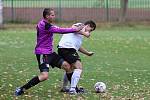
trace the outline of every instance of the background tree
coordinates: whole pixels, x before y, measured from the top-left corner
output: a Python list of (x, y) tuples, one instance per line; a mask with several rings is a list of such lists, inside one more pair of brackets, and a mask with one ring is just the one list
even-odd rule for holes
[(0, 28), (4, 27), (3, 26), (3, 5), (2, 0), (0, 0)]
[(123, 22), (124, 22), (126, 18), (125, 19), (126, 15), (128, 3), (128, 0), (120, 0), (120, 6), (121, 4), (120, 13), (120, 20), (118, 21)]

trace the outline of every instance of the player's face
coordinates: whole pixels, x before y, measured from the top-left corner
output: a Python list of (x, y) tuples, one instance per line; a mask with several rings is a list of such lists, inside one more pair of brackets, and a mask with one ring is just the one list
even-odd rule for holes
[(86, 25), (86, 31), (90, 31), (89, 32), (93, 31), (93, 29), (94, 28), (90, 27), (90, 25)]
[(51, 11), (49, 17), (48, 15), (48, 20), (49, 22), (53, 22), (55, 19), (55, 12), (53, 11)]

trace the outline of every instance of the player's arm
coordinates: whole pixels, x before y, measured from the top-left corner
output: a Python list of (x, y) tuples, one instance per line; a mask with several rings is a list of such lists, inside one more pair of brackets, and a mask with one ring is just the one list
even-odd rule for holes
[(82, 27), (78, 27), (74, 28), (76, 27), (72, 28), (63, 28), (56, 26), (51, 26), (48, 31), (51, 33), (62, 33), (60, 34), (71, 33), (78, 32), (84, 27), (80, 26)]
[(91, 52), (87, 50), (81, 46), (79, 49), (80, 52), (88, 56), (92, 56), (94, 53), (95, 52)]

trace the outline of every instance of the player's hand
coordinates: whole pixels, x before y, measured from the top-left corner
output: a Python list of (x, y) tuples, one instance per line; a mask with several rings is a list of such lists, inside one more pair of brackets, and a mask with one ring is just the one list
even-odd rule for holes
[(72, 28), (75, 28), (77, 31), (78, 32), (84, 28), (84, 24), (79, 24), (81, 25), (72, 25)]
[(84, 28), (77, 33), (79, 33), (83, 35), (88, 38), (90, 37), (90, 32), (88, 31), (86, 31), (86, 27), (88, 26), (84, 26)]
[(85, 25), (81, 23), (77, 24), (79, 23), (75, 24), (72, 25), (73, 28), (76, 27), (84, 26)]
[(92, 56), (94, 53), (95, 52), (88, 52), (88, 56)]

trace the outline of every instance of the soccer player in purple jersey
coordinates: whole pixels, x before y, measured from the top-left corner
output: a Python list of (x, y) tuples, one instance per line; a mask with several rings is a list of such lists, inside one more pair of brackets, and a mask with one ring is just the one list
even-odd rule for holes
[(49, 8), (45, 8), (43, 12), (43, 18), (37, 25), (37, 43), (35, 47), (35, 52), (39, 67), (40, 71), (40, 75), (33, 77), (31, 80), (21, 87), (18, 87), (15, 92), (15, 95), (18, 96), (24, 93), (24, 91), (38, 84), (39, 83), (48, 79), (49, 65), (53, 66), (52, 67), (52, 68), (57, 67), (61, 69), (63, 69), (67, 72), (70, 72), (70, 66), (67, 62), (63, 60), (61, 56), (60, 56), (53, 51), (53, 37), (54, 33), (62, 33), (60, 34), (79, 32), (83, 27), (83, 26), (75, 28), (61, 28), (52, 24), (55, 18), (55, 14), (54, 10)]

